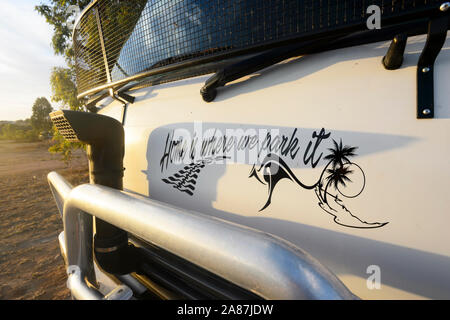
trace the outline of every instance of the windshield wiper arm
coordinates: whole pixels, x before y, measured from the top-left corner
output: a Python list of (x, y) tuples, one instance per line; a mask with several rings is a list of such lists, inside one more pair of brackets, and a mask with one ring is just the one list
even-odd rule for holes
[[(400, 34), (405, 38), (416, 35), (426, 33), (428, 24), (430, 17), (426, 16), (410, 21), (385, 27), (379, 30), (366, 30), (359, 32), (349, 33), (344, 31), (327, 37), (321, 37), (311, 40), (275, 48), (267, 50), (257, 55), (230, 65), (216, 71), (214, 75), (206, 80), (205, 84), (200, 91), (204, 101), (209, 102), (213, 101), (217, 94), (217, 88), (224, 86), (228, 83), (263, 69), (287, 59), (297, 56), (358, 45), (392, 39)], [(403, 46), (394, 46), (390, 53), (394, 59), (391, 61), (385, 61), (388, 67), (392, 64), (397, 64), (393, 69), (400, 67), (402, 58)], [(407, 40), (402, 39), (402, 44)]]
[(300, 43), (293, 44), (268, 50), (262, 53), (243, 60), (231, 65), (225, 67), (217, 71), (213, 76), (206, 80), (205, 85), (201, 88), (200, 92), (204, 101), (209, 102), (213, 101), (217, 94), (217, 88), (224, 86), (228, 83), (278, 63), (284, 60), (310, 52), (316, 52), (321, 50), (321, 48), (328, 47), (336, 40), (342, 38), (334, 36), (327, 39), (322, 38), (319, 40), (312, 40)]

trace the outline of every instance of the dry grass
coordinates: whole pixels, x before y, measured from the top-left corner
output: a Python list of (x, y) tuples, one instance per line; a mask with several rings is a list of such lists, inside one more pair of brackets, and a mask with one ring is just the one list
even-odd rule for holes
[(60, 254), (57, 236), (62, 230), (62, 221), (48, 186), (46, 178), (48, 172), (55, 170), (61, 174), (74, 185), (88, 182), (87, 161), (81, 151), (77, 152), (69, 168), (62, 162), (58, 160), (58, 156), (48, 153), (46, 143), (19, 143), (0, 141), (0, 271), (0, 299), (66, 299), (70, 297), (69, 291), (66, 287), (66, 277), (63, 260)]

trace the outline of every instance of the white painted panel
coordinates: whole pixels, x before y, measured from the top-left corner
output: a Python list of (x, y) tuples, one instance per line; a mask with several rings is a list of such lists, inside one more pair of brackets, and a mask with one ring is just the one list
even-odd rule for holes
[[(263, 230), (282, 237), (308, 251), (338, 275), (350, 289), (363, 298), (450, 298), (450, 236), (448, 229), (450, 222), (450, 86), (450, 43), (448, 39), (436, 62), (435, 75), (435, 119), (416, 120), (416, 65), (426, 36), (419, 36), (409, 40), (402, 69), (387, 72), (380, 61), (389, 46), (388, 42), (366, 45), (292, 59), (235, 82), (222, 89), (213, 103), (205, 103), (198, 92), (208, 76), (194, 78), (143, 89), (136, 93), (136, 102), (128, 107), (125, 123), (126, 145), (124, 185), (126, 189), (185, 208), (198, 211)], [(324, 158), (333, 146), (333, 139), (346, 145), (358, 148), (350, 161), (356, 165), (346, 167), (352, 171), (343, 194), (357, 194), (361, 188), (361, 168), (364, 173), (364, 189), (356, 198), (345, 198), (332, 187), (327, 190), (339, 196), (341, 207), (334, 203), (334, 214), (346, 222), (338, 225), (332, 216), (319, 206), (319, 199), (314, 191), (303, 188), (292, 177), (280, 180), (274, 189), (270, 205), (260, 212), (268, 198), (268, 184), (262, 184), (254, 177), (248, 178), (254, 163), (247, 161), (225, 164), (201, 164), (201, 158), (192, 164), (187, 155), (185, 164), (169, 163), (161, 167), (167, 136), (177, 128), (183, 128), (193, 133), (195, 124), (204, 130), (216, 128), (220, 132), (241, 129), (260, 134), (261, 130), (277, 130), (281, 136), (297, 138), (299, 150), (294, 158), (289, 154), (280, 156), (296, 178), (304, 184), (314, 185), (327, 163)], [(179, 187), (188, 185), (179, 172), (185, 168), (199, 170), (191, 183), (192, 196), (163, 181), (180, 174)], [(319, 161), (315, 167), (303, 162), (309, 141), (314, 145), (313, 133), (318, 134), (322, 128), (331, 135), (319, 143), (314, 159)], [(379, 265), (381, 272), (381, 289), (368, 290), (366, 268), (371, 265)], [(101, 111), (107, 114), (117, 109), (118, 104), (114, 103)], [(350, 225), (376, 228), (353, 228), (345, 225)]]

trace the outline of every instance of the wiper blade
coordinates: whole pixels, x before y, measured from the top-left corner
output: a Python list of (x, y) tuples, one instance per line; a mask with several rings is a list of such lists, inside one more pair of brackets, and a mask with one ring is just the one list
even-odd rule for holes
[[(217, 88), (224, 86), (230, 82), (251, 74), (290, 58), (302, 55), (315, 53), (381, 41), (390, 40), (397, 36), (407, 37), (427, 33), (427, 27), (430, 17), (426, 16), (413, 20), (407, 21), (393, 25), (387, 26), (379, 30), (368, 30), (349, 33), (344, 31), (327, 37), (321, 37), (316, 39), (288, 45), (267, 50), (262, 53), (217, 70), (215, 74), (206, 81), (200, 92), (205, 102), (210, 102), (214, 100), (217, 94)], [(399, 68), (401, 64), (403, 53), (401, 46), (397, 46), (390, 53), (394, 59), (386, 62), (385, 66), (394, 69)], [(405, 43), (405, 38), (401, 40)]]
[(210, 102), (214, 100), (217, 94), (217, 88), (224, 86), (228, 83), (258, 71), (287, 59), (293, 57), (303, 54), (306, 51), (316, 51), (326, 46), (330, 45), (330, 41), (338, 39), (335, 37), (326, 41), (322, 38), (319, 40), (313, 40), (271, 49), (262, 53), (226, 67), (217, 71), (215, 74), (206, 81), (200, 92), (205, 102)]

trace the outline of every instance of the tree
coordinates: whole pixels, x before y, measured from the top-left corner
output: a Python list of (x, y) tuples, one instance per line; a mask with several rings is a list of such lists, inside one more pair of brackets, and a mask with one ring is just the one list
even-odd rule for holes
[[(77, 100), (77, 88), (75, 76), (75, 65), (72, 38), (72, 31), (66, 23), (75, 19), (74, 12), (70, 6), (78, 6), (81, 12), (92, 0), (48, 0), (35, 7), (36, 11), (45, 18), (47, 23), (53, 27), (54, 33), (52, 39), (52, 46), (55, 54), (64, 56), (67, 64), (68, 68), (55, 67), (51, 73), (52, 101), (61, 103), (64, 107), (79, 111), (85, 111), (85, 101)], [(142, 11), (147, 4), (147, 0), (137, 0), (135, 1), (111, 1), (104, 9), (109, 11), (105, 13), (109, 18), (103, 21), (103, 26), (105, 34), (109, 34), (115, 30), (123, 30), (115, 33), (115, 46), (119, 47), (124, 44), (131, 34), (139, 18)], [(56, 143), (49, 150), (50, 152), (61, 153), (65, 162), (70, 161), (73, 149), (82, 147), (81, 143), (71, 143), (64, 140), (54, 128), (54, 140)], [(108, 60), (110, 64), (114, 64), (117, 60), (120, 52), (116, 50), (108, 54)], [(96, 27), (87, 29), (88, 35), (93, 42), (98, 36)]]
[(319, 195), (326, 204), (326, 192), (327, 187), (326, 187), (323, 195), (322, 193), (323, 181), (323, 177), (330, 164), (333, 170), (337, 167), (343, 167), (344, 163), (350, 163), (349, 158), (356, 155), (355, 151), (358, 149), (357, 147), (343, 146), (341, 138), (339, 145), (333, 138), (334, 148), (329, 148), (330, 153), (323, 158), (329, 161), (326, 165), (324, 170), (323, 170), (318, 182), (318, 189)]
[[(91, 0), (50, 0), (46, 3), (42, 3), (34, 9), (45, 18), (47, 23), (53, 26), (54, 33), (52, 39), (52, 46), (56, 55), (64, 55), (68, 68), (55, 67), (52, 71), (50, 80), (52, 91), (52, 101), (60, 103), (64, 107), (79, 111), (84, 110), (84, 102), (77, 99), (77, 92), (75, 76), (75, 68), (73, 60), (72, 40), (71, 39), (72, 30), (68, 27), (67, 22), (74, 18), (74, 12), (69, 10), (69, 6), (76, 5), (82, 10)], [(63, 138), (53, 126), (53, 140), (55, 143), (49, 148), (49, 152), (61, 154), (63, 160), (67, 165), (72, 157), (73, 150), (84, 147), (84, 144), (69, 142)]]
[(48, 0), (47, 3), (42, 3), (34, 8), (36, 11), (45, 18), (47, 23), (53, 26), (54, 33), (52, 39), (52, 46), (56, 55), (64, 55), (69, 66), (73, 65), (72, 61), (73, 57), (72, 43), (71, 38), (72, 30), (68, 27), (67, 22), (74, 19), (74, 11), (69, 10), (70, 6), (76, 5), (82, 10), (91, 0)]
[(64, 55), (68, 68), (54, 67), (51, 74), (50, 81), (53, 94), (51, 98), (53, 102), (59, 102), (64, 106), (74, 110), (83, 111), (84, 101), (77, 100), (77, 91), (75, 75), (75, 67), (73, 59), (72, 38), (71, 40), (72, 31), (68, 26), (67, 22), (75, 18), (74, 11), (70, 10), (70, 6), (78, 6), (81, 11), (91, 0), (48, 0), (46, 3), (35, 6), (35, 10), (45, 18), (47, 23), (53, 27), (54, 33), (52, 39), (52, 46), (56, 55)]
[(324, 190), (324, 195), (323, 202), (327, 204), (328, 204), (327, 199), (327, 191), (330, 185), (334, 185), (335, 190), (338, 190), (340, 184), (344, 187), (346, 186), (346, 182), (352, 182), (350, 178), (347, 176), (354, 172), (347, 167), (345, 166), (340, 166), (335, 168), (329, 169), (327, 171), (329, 175), (326, 177), (327, 183)]
[[(84, 107), (82, 101), (77, 99), (77, 90), (75, 82), (73, 70), (68, 68), (54, 67), (50, 79), (53, 96), (51, 101), (58, 102), (72, 110), (83, 111)], [(53, 128), (53, 140), (55, 143), (48, 149), (52, 153), (57, 153), (61, 155), (64, 162), (68, 165), (72, 158), (73, 151), (85, 147), (84, 143), (76, 142), (70, 142), (65, 139), (54, 126)]]
[(76, 18), (73, 10), (69, 10), (71, 6), (78, 6), (81, 11), (91, 0), (49, 0), (46, 2), (34, 7), (36, 11), (45, 18), (47, 23), (53, 27), (54, 33), (52, 39), (52, 46), (55, 54), (64, 56), (67, 64), (68, 68), (57, 67), (53, 68), (50, 80), (53, 94), (52, 101), (61, 103), (65, 106), (73, 110), (83, 110), (83, 102), (77, 99), (77, 93), (75, 75), (74, 56), (72, 46), (72, 38), (71, 40), (72, 31), (68, 26), (67, 22)]
[(32, 109), (31, 124), (33, 128), (37, 134), (42, 131), (50, 131), (52, 127), (52, 123), (50, 119), (49, 114), (54, 110), (48, 100), (44, 97), (40, 97), (35, 100)]
[(350, 163), (349, 157), (352, 157), (356, 155), (355, 151), (357, 150), (357, 147), (352, 147), (345, 145), (344, 147), (341, 139), (339, 145), (333, 138), (334, 148), (329, 148), (330, 154), (324, 157), (324, 160), (330, 160), (329, 164), (331, 164), (332, 168), (336, 168), (339, 164), (341, 167), (344, 165), (344, 161), (348, 163), (349, 161)]
[(25, 120), (18, 120), (14, 122), (0, 123), (0, 139), (12, 140), (19, 141), (37, 141), (38, 131), (34, 130), (30, 123), (30, 119)]
[(52, 96), (52, 101), (60, 103), (65, 106), (70, 108), (72, 110), (79, 111), (83, 111), (83, 101), (77, 100), (77, 89), (73, 69), (58, 67), (54, 67), (51, 74), (50, 81), (51, 86), (53, 95)]

